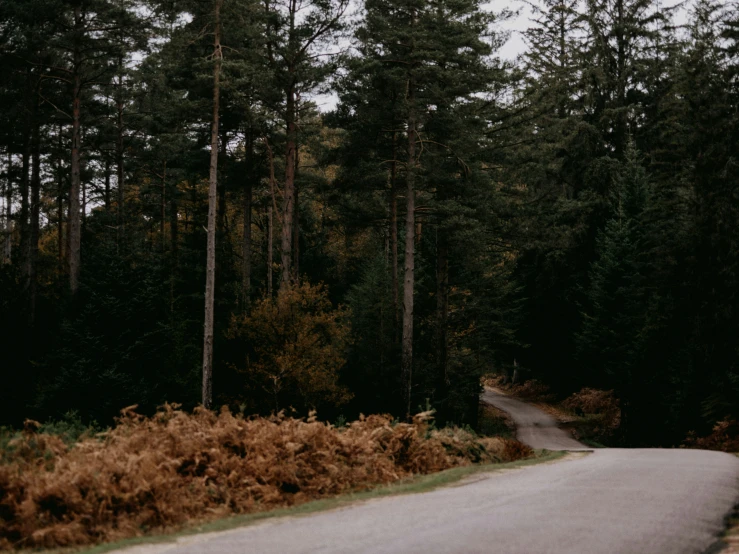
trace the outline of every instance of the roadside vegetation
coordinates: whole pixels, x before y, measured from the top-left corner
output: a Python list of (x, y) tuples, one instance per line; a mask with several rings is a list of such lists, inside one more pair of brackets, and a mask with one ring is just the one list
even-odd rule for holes
[[(621, 431), (621, 411), (618, 399), (613, 391), (606, 391), (587, 387), (564, 398), (560, 398), (545, 384), (535, 379), (531, 379), (513, 384), (509, 378), (499, 375), (487, 375), (482, 379), (485, 386), (493, 387), (533, 404), (554, 417), (562, 428), (570, 431), (575, 439), (594, 447), (623, 446), (623, 435)], [(701, 435), (693, 431), (688, 432), (680, 447), (722, 451), (732, 453), (739, 453), (739, 422), (730, 418), (725, 418), (715, 424), (710, 433)], [(515, 428), (511, 427), (514, 431), (507, 436), (515, 437)], [(481, 414), (481, 426), (484, 419)], [(504, 413), (500, 412), (501, 416), (505, 417)]]
[(452, 427), (435, 430), (430, 411), (416, 415), (412, 423), (401, 423), (383, 415), (372, 415), (339, 427), (317, 420), (314, 413), (305, 420), (284, 416), (244, 418), (225, 409), (218, 413), (202, 409), (188, 413), (168, 404), (151, 417), (139, 416), (132, 407), (123, 411), (115, 427), (103, 432), (79, 432), (76, 442), (70, 441), (67, 424), (59, 435), (39, 431), (47, 427), (28, 420), (22, 432), (3, 432), (0, 471), (0, 549), (48, 548), (94, 544), (149, 534), (231, 515), (261, 512), (397, 482), (413, 476), (464, 466), (515, 461), (533, 456), (533, 450), (510, 438), (481, 437), (468, 430)]
[(617, 446), (619, 441), (620, 411), (618, 400), (612, 391), (606, 391), (590, 388), (585, 388), (562, 399), (557, 397), (548, 386), (538, 380), (532, 379), (515, 384), (503, 376), (489, 375), (483, 379), (484, 385), (496, 388), (535, 405), (555, 418), (562, 428), (570, 431), (575, 439), (591, 446)]

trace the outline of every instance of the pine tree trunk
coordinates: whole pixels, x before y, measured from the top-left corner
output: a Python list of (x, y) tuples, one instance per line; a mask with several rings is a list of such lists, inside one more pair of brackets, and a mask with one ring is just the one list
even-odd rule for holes
[(74, 18), (75, 36), (73, 48), (73, 84), (72, 107), (72, 134), (71, 157), (71, 183), (69, 199), (69, 230), (68, 265), (70, 289), (73, 295), (77, 293), (79, 286), (79, 281), (81, 254), (81, 230), (80, 207), (81, 171), (80, 163), (81, 135), (81, 128), (82, 58), (81, 45), (83, 21), (80, 4), (76, 4), (74, 10)]
[(391, 169), (391, 191), (390, 210), (391, 214), (390, 221), (390, 233), (392, 264), (392, 279), (393, 307), (393, 319), (395, 327), (394, 338), (396, 344), (399, 337), (400, 321), (399, 298), (399, 284), (398, 279), (399, 275), (398, 246), (398, 206), (396, 146), (396, 133), (393, 131), (393, 153)]
[(6, 183), (5, 198), (5, 238), (3, 252), (3, 260), (5, 264), (10, 264), (12, 261), (12, 234), (13, 230), (12, 219), (12, 179), (11, 175), (12, 171), (12, 155), (8, 146), (7, 160), (8, 174)]
[[(86, 183), (82, 180), (81, 185), (82, 198), (81, 205), (81, 228), (83, 232), (86, 227), (87, 200), (87, 187)], [(81, 169), (82, 172), (82, 166)]]
[[(62, 169), (62, 159), (58, 156), (57, 161), (57, 226), (58, 270), (60, 277), (64, 272), (64, 208), (63, 195), (64, 191)], [(61, 157), (62, 150), (62, 126), (59, 124), (58, 135), (58, 152)]]
[(243, 203), (243, 218), (242, 267), (242, 291), (244, 311), (250, 306), (251, 289), (252, 253), (252, 198), (253, 192), (251, 180), (252, 178), (252, 153), (253, 147), (251, 133), (250, 131), (245, 146), (245, 179)]
[(226, 180), (225, 176), (226, 170), (228, 135), (224, 130), (221, 134), (221, 143), (220, 160), (219, 165), (222, 177), (218, 191), (217, 216), (216, 226), (219, 237), (224, 237), (226, 234)]
[(213, 397), (213, 354), (214, 320), (215, 271), (216, 243), (216, 214), (217, 194), (219, 119), (220, 97), (220, 75), (222, 60), (222, 53), (220, 41), (221, 34), (220, 11), (223, 0), (215, 0), (214, 15), (215, 27), (214, 52), (213, 91), (213, 112), (211, 134), (211, 143), (208, 206), (207, 259), (207, 267), (205, 297), (205, 311), (202, 389), (202, 403), (205, 408), (211, 409)]
[(179, 230), (178, 207), (177, 200), (177, 186), (175, 180), (171, 191), (169, 200), (170, 208), (170, 212), (169, 216), (170, 220), (170, 248), (172, 259), (175, 266), (177, 263), (178, 254)]
[(437, 285), (436, 298), (437, 302), (436, 311), (436, 358), (438, 375), (437, 376), (437, 401), (440, 405), (439, 410), (438, 422), (442, 424), (446, 421), (447, 413), (448, 377), (447, 373), (448, 359), (448, 341), (447, 336), (449, 301), (449, 273), (448, 244), (445, 231), (437, 229), (437, 266), (436, 271)]
[(28, 265), (29, 292), (28, 301), (28, 320), (29, 326), (33, 326), (35, 322), (37, 287), (37, 263), (39, 247), (40, 203), (41, 171), (40, 148), (40, 123), (38, 119), (38, 96), (34, 94), (34, 112), (32, 116), (32, 153), (31, 186), (30, 223)]
[(118, 59), (118, 68), (119, 74), (116, 95), (116, 168), (117, 190), (117, 237), (119, 248), (125, 239), (125, 189), (124, 156), (124, 148), (123, 139), (124, 135), (123, 112), (124, 107), (122, 89), (123, 85), (122, 78), (122, 58)]
[(24, 146), (21, 161), (21, 180), (20, 184), (21, 202), (18, 225), (20, 233), (19, 248), (21, 273), (23, 280), (23, 287), (26, 292), (30, 284), (29, 277), (29, 260), (30, 230), (29, 223), (30, 201), (30, 179), (31, 137), (31, 132), (30, 121), (27, 117), (24, 132)]
[(295, 284), (299, 284), (299, 188), (296, 183), (294, 194), (293, 225), (292, 252), (292, 282)]
[(167, 161), (165, 160), (163, 164), (163, 170), (161, 182), (160, 217), (160, 230), (161, 252), (166, 253), (166, 231), (165, 227), (166, 217), (166, 190), (167, 168)]
[(405, 418), (410, 420), (411, 412), (411, 399), (413, 356), (414, 295), (414, 276), (415, 262), (414, 258), (415, 236), (415, 172), (416, 156), (415, 152), (416, 132), (416, 126), (414, 81), (411, 75), (408, 82), (408, 116), (407, 120), (408, 156), (406, 176), (406, 206), (405, 243), (403, 307), (401, 378), (403, 409)]
[(266, 250), (267, 248), (267, 296), (271, 299), (273, 292), (273, 266), (274, 262), (273, 257), (273, 234), (274, 230), (273, 223), (273, 206), (271, 202), (267, 209), (268, 226), (267, 241)]
[(104, 173), (104, 203), (106, 212), (110, 212), (111, 204), (111, 173), (110, 160), (106, 158), (105, 162)]
[(626, 82), (627, 78), (626, 71), (626, 52), (627, 46), (625, 33), (628, 32), (624, 25), (625, 14), (624, 9), (625, 9), (623, 0), (617, 0), (616, 5), (618, 21), (617, 36), (617, 65), (616, 69), (617, 73), (617, 92), (617, 109), (615, 127), (615, 135), (614, 140), (616, 157), (620, 160), (624, 159), (627, 136), (628, 116), (626, 109)]
[(296, 120), (296, 96), (294, 87), (292, 84), (287, 91), (286, 120), (287, 133), (285, 179), (283, 197), (281, 244), (281, 276), (280, 291), (289, 286), (292, 274), (293, 234), (293, 229), (295, 205), (295, 182), (296, 160), (296, 135), (297, 131)]

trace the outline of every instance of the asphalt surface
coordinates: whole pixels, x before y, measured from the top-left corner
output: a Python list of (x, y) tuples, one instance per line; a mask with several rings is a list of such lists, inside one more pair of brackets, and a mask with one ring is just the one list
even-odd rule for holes
[(573, 439), (571, 435), (558, 427), (555, 419), (541, 410), (526, 403), (505, 395), (494, 389), (486, 388), (482, 396), (482, 400), (510, 414), (516, 426), (518, 440), (534, 448), (542, 448), (550, 450), (571, 450), (588, 449), (584, 445)]
[[(383, 498), (309, 516), (277, 519), (232, 531), (181, 538), (174, 544), (143, 546), (127, 550), (127, 554), (264, 553), (386, 553), (605, 554), (675, 554), (708, 552), (722, 531), (725, 518), (739, 498), (739, 459), (727, 454), (695, 450), (625, 449), (602, 449), (591, 452), (574, 452), (561, 461), (477, 476), (461, 483), (427, 493)], [(521, 438), (535, 447), (551, 445), (564, 449), (584, 449), (554, 426), (551, 418), (540, 410), (493, 392), (486, 394), (485, 399), (509, 412), (516, 422), (522, 422)]]

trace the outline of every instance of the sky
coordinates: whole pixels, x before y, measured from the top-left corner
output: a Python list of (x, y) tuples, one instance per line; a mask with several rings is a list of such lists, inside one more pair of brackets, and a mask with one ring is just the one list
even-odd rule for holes
[[(500, 1), (488, 2), (483, 6), (487, 9), (498, 11), (507, 8), (519, 12), (518, 16), (501, 24), (501, 28), (511, 32), (510, 38), (501, 50), (501, 58), (512, 61), (526, 50), (526, 45), (521, 34), (530, 26), (531, 12), (529, 5), (519, 0), (512, 1)], [(325, 95), (316, 95), (314, 99), (318, 105), (320, 110), (326, 112), (335, 108), (338, 98), (334, 93)], [(676, 24), (684, 24), (687, 19), (687, 10), (684, 6), (676, 12)], [(685, 0), (663, 0), (661, 4), (667, 8), (681, 3)]]

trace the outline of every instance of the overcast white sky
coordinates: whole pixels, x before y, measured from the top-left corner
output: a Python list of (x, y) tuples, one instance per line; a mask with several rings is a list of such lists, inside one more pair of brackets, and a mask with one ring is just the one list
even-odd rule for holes
[[(529, 6), (520, 0), (500, 1), (488, 2), (485, 7), (498, 12), (506, 8), (519, 12), (518, 17), (503, 23), (501, 27), (512, 32), (510, 38), (501, 50), (501, 54), (504, 59), (512, 60), (525, 51), (526, 47), (521, 34), (530, 24), (531, 12)], [(338, 99), (335, 95), (319, 95), (314, 98), (321, 111), (330, 111), (335, 107)], [(676, 14), (676, 24), (685, 24), (688, 9), (683, 7)], [(663, 0), (661, 4), (666, 8), (674, 6), (683, 2), (683, 0)], [(687, 5), (692, 3), (688, 0)]]
[[(502, 50), (503, 57), (507, 59), (513, 59), (525, 51), (525, 44), (522, 38), (521, 34), (530, 24), (531, 11), (528, 5), (519, 1), (511, 2), (492, 2), (487, 5), (494, 10), (500, 10), (503, 6), (520, 12), (519, 16), (514, 20), (507, 22), (502, 26), (512, 32), (511, 37)], [(686, 22), (687, 8), (682, 8), (676, 12), (676, 24), (682, 24)], [(662, 0), (661, 5), (666, 8), (675, 6), (683, 2), (683, 0)]]

